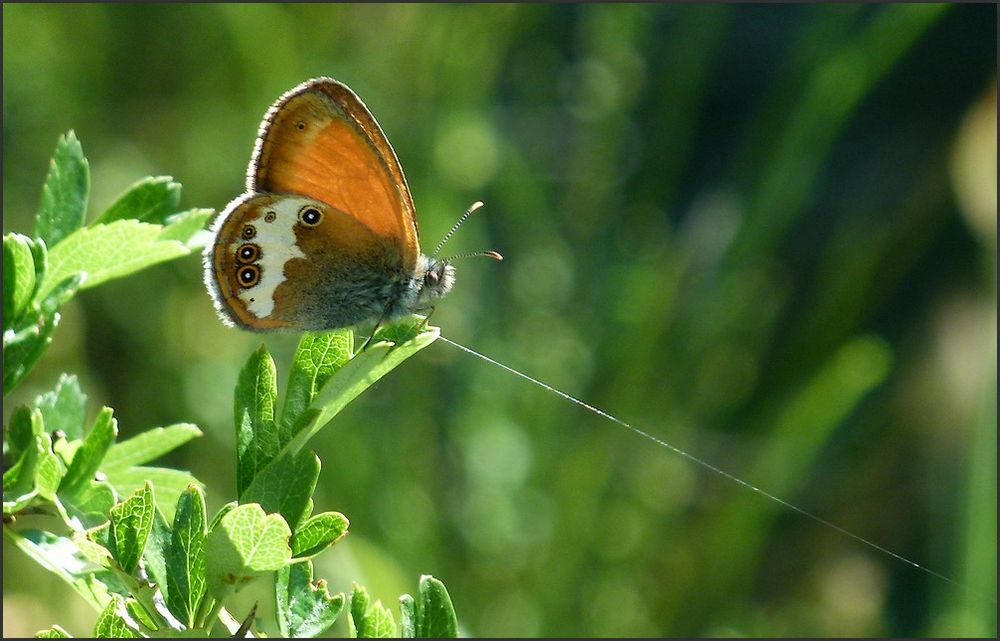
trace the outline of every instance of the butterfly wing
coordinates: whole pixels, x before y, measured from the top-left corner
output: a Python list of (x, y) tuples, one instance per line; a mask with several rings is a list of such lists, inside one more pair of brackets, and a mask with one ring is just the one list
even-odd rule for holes
[(399, 246), (404, 265), (412, 270), (419, 254), (418, 233), (413, 202), (404, 176), (396, 155), (376, 120), (355, 93), (345, 85), (330, 78), (318, 78), (301, 84), (280, 97), (267, 113), (261, 127), (247, 176), (247, 191), (298, 194), (324, 202), (355, 218), (380, 237), (394, 240)]
[(355, 218), (331, 206), (309, 198), (285, 194), (245, 194), (232, 202), (220, 216), (215, 231), (215, 242), (206, 254), (205, 279), (221, 318), (227, 323), (258, 331), (289, 329), (301, 331), (345, 327), (378, 317), (398, 294), (398, 287), (408, 279), (397, 245), (390, 239), (380, 237)]

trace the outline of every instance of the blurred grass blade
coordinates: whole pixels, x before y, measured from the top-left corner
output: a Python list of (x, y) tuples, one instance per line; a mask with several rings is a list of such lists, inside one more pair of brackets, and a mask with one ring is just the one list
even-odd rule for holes
[(758, 186), (750, 202), (744, 227), (734, 245), (737, 256), (742, 256), (771, 251), (801, 214), (821, 169), (849, 116), (914, 43), (949, 7), (944, 4), (886, 4), (856, 37), (845, 41), (815, 69), (799, 101), (784, 118), (780, 137), (772, 143), (773, 155), (765, 167), (756, 171)]
[[(790, 498), (807, 476), (814, 462), (835, 431), (864, 398), (888, 376), (892, 361), (892, 349), (882, 340), (873, 336), (862, 336), (848, 342), (835, 352), (822, 369), (782, 406), (776, 415), (767, 441), (753, 465), (743, 478), (772, 494)], [(762, 507), (750, 501), (744, 492), (739, 492), (720, 510), (709, 531), (714, 533), (706, 545), (712, 556), (702, 570), (704, 579), (698, 583), (713, 596), (706, 603), (715, 603), (725, 591), (742, 589), (755, 575), (756, 565), (764, 560), (760, 548), (765, 544), (767, 529), (783, 509), (777, 503)], [(733, 532), (740, 532), (738, 546), (731, 539)]]

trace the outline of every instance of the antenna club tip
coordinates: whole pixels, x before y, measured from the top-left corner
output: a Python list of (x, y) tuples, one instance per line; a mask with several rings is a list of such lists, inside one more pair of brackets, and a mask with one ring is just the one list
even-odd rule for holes
[(490, 251), (485, 252), (485, 255), (489, 257), (494, 259), (495, 261), (500, 262), (504, 260), (503, 256), (498, 252), (490, 250)]
[(470, 205), (469, 209), (470, 211), (474, 211), (485, 206), (483, 202), (481, 201), (477, 201)]

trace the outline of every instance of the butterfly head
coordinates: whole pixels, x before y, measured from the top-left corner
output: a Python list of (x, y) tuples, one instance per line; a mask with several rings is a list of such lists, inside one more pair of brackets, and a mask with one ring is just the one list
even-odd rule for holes
[(455, 277), (454, 267), (449, 260), (433, 257), (421, 256), (422, 266), (418, 273), (424, 273), (418, 302), (420, 306), (424, 306), (448, 293), (454, 285)]

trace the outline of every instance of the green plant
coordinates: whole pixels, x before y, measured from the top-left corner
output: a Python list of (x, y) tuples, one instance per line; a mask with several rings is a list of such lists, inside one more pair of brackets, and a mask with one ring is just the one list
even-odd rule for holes
[[(92, 635), (106, 637), (245, 635), (256, 630), (256, 607), (238, 619), (225, 609), (230, 598), (253, 581), (273, 581), (276, 629), (282, 636), (319, 636), (333, 624), (345, 605), (344, 594), (331, 595), (323, 579), (314, 580), (312, 559), (345, 536), (349, 523), (344, 515), (331, 511), (314, 514), (312, 496), (320, 473), (320, 459), (305, 446), (344, 406), (401, 362), (435, 340), (439, 331), (416, 318), (381, 330), (369, 348), (355, 354), (351, 330), (302, 335), (293, 359), (279, 413), (276, 367), (264, 345), (254, 352), (243, 367), (235, 390), (236, 498), (208, 519), (204, 486), (188, 472), (146, 464), (202, 434), (197, 426), (184, 423), (151, 429), (119, 443), (112, 409), (104, 406), (88, 429), (85, 424), (87, 398), (75, 376), (63, 374), (53, 390), (14, 410), (5, 429), (3, 490), (4, 535), (23, 552), (67, 582), (100, 613)], [(85, 225), (90, 169), (72, 131), (59, 141), (44, 188), (34, 236), (4, 235), (4, 396), (21, 383), (50, 343), (60, 319), (59, 308), (78, 291), (194, 251), (212, 210), (198, 209), (177, 212), (181, 186), (165, 176), (140, 180), (100, 216)], [(457, 623), (448, 592), (437, 578), (422, 576), (416, 597), (401, 596), (398, 628), (391, 611), (355, 584), (350, 600), (348, 629), (353, 636), (457, 636)], [(55, 625), (37, 636), (70, 636)]]

